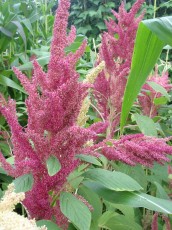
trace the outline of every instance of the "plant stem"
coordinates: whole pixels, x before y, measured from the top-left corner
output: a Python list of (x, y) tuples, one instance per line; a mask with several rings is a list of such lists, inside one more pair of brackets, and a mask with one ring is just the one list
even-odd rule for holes
[(105, 121), (105, 120), (103, 116), (99, 110), (98, 110), (96, 106), (93, 106), (95, 105), (91, 103), (91, 106), (97, 111), (101, 118), (104, 123)]
[(157, 6), (157, 0), (154, 0), (154, 14), (153, 18), (156, 18), (156, 14)]
[(168, 65), (169, 53), (170, 50), (168, 48), (167, 50), (165, 62), (165, 71), (169, 70), (168, 69)]

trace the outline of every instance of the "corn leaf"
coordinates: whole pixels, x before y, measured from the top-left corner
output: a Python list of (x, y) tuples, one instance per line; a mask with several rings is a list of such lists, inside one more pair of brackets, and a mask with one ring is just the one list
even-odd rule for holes
[(128, 78), (127, 83), (125, 90), (122, 108), (120, 126), (122, 132), (131, 108), (142, 86), (145, 82), (147, 78), (154, 66), (157, 61), (162, 50), (165, 45), (172, 45), (172, 17), (162, 17), (164, 18), (146, 20), (141, 22), (137, 32), (135, 45), (133, 54), (130, 74)]

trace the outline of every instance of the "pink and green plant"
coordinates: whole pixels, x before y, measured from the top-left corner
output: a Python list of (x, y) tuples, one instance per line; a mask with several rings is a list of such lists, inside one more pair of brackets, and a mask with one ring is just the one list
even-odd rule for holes
[[(68, 12), (70, 5), (69, 0), (62, 0), (59, 5), (54, 26), (54, 32), (51, 47), (51, 55), (47, 73), (44, 72), (39, 64), (35, 61), (33, 62), (34, 72), (32, 79), (30, 80), (23, 74), (18, 69), (14, 68), (14, 71), (28, 94), (28, 98), (26, 101), (28, 120), (27, 128), (23, 128), (18, 122), (15, 106), (15, 101), (9, 99), (7, 103), (1, 95), (1, 112), (6, 118), (11, 129), (13, 148), (13, 154), (15, 157), (15, 166), (14, 168), (4, 160), (2, 153), (0, 156), (0, 160), (5, 170), (13, 177), (18, 177), (24, 174), (32, 173), (34, 178), (34, 184), (31, 191), (26, 193), (26, 197), (23, 203), (28, 211), (30, 216), (37, 219), (50, 219), (54, 216), (58, 224), (62, 226), (64, 222), (58, 206), (54, 207), (51, 206), (52, 198), (49, 194), (51, 192), (60, 193), (60, 191), (65, 190), (67, 176), (79, 165), (79, 161), (74, 158), (75, 155), (80, 153), (84, 144), (95, 136), (95, 133), (90, 130), (82, 128), (76, 125), (76, 120), (78, 116), (82, 102), (87, 94), (88, 85), (78, 81), (79, 75), (75, 69), (76, 63), (84, 52), (86, 45), (86, 41), (84, 41), (80, 48), (74, 53), (65, 54), (65, 48), (71, 44), (76, 38), (74, 26), (68, 36), (66, 33), (67, 28)], [(49, 176), (46, 166), (46, 161), (51, 156), (57, 157), (61, 165), (61, 170), (54, 176)]]
[(144, 14), (143, 13), (138, 17), (136, 19), (136, 14), (139, 10), (144, 0), (138, 0), (133, 6), (128, 13), (125, 9), (124, 3), (122, 3), (119, 9), (119, 13), (112, 11), (118, 22), (117, 22), (112, 19), (109, 20), (106, 24), (108, 31), (103, 33), (102, 38), (101, 46), (99, 52), (99, 57), (98, 62), (104, 60), (106, 65), (104, 72), (100, 73), (96, 80), (94, 84), (94, 95), (97, 101), (97, 106), (103, 117), (109, 124), (107, 131), (107, 136), (112, 137), (114, 133), (114, 129), (119, 125), (121, 109), (122, 105), (122, 101), (127, 80), (127, 76), (129, 75), (135, 38), (139, 22), (142, 20)]
[(150, 75), (147, 82), (142, 88), (142, 93), (138, 98), (139, 103), (141, 107), (143, 114), (148, 116), (152, 118), (157, 115), (158, 115), (158, 110), (160, 106), (161, 105), (157, 105), (153, 102), (157, 99), (163, 96), (162, 93), (158, 92), (157, 92), (147, 83), (152, 82), (153, 82), (161, 86), (168, 92), (172, 89), (172, 84), (170, 84), (170, 81), (168, 76), (168, 72), (163, 72), (161, 76), (158, 73), (158, 67), (156, 67), (156, 70), (154, 74)]
[[(68, 12), (70, 5), (69, 0), (61, 0), (56, 15), (52, 42), (50, 60), (47, 73), (45, 73), (37, 61), (33, 61), (34, 70), (32, 80), (29, 79), (15, 67), (14, 71), (28, 95), (26, 103), (28, 118), (27, 128), (25, 128), (20, 125), (17, 118), (15, 101), (9, 98), (8, 103), (1, 95), (0, 104), (0, 111), (5, 117), (11, 129), (13, 150), (12, 148), (15, 161), (13, 167), (6, 161), (2, 153), (0, 155), (0, 162), (8, 174), (16, 178), (25, 174), (31, 173), (34, 179), (34, 183), (32, 189), (26, 193), (25, 199), (23, 203), (32, 218), (50, 220), (55, 219), (56, 223), (64, 229), (67, 229), (68, 221), (66, 217), (61, 213), (59, 203), (54, 204), (52, 194), (56, 195), (58, 201), (59, 196), (62, 191), (68, 191), (67, 176), (80, 165), (80, 161), (75, 159), (75, 155), (82, 153), (96, 156), (100, 153), (104, 155), (110, 160), (121, 161), (132, 166), (138, 164), (146, 166), (152, 166), (155, 161), (161, 164), (169, 160), (166, 154), (172, 154), (172, 147), (165, 143), (171, 138), (164, 138), (148, 137), (142, 134), (126, 135), (122, 136), (118, 139), (114, 139), (114, 132), (119, 123), (123, 95), (130, 68), (135, 36), (138, 25), (144, 14), (135, 19), (135, 16), (144, 1), (138, 0), (128, 14), (122, 4), (118, 13), (112, 12), (119, 22), (117, 23), (111, 20), (107, 23), (108, 32), (103, 33), (98, 63), (104, 60), (106, 65), (104, 72), (100, 73), (93, 86), (92, 84), (79, 82), (79, 75), (76, 71), (75, 67), (78, 60), (83, 54), (86, 46), (86, 41), (84, 41), (78, 50), (74, 53), (65, 54), (65, 48), (75, 40), (76, 32), (73, 26), (69, 34), (66, 33), (67, 28)], [(77, 126), (77, 120), (81, 107), (83, 101), (89, 92), (88, 88), (93, 88), (94, 96), (97, 101), (97, 106), (105, 121), (93, 125), (87, 128)], [(61, 169), (54, 176), (49, 175), (46, 164), (48, 159), (52, 156), (56, 157), (60, 161)], [(98, 134), (106, 131), (106, 138), (102, 141), (98, 141)], [(92, 146), (85, 145), (89, 140), (95, 140)]]

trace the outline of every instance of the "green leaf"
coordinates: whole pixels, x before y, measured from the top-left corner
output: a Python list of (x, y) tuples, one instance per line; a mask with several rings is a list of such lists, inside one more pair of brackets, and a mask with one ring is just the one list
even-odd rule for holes
[(120, 215), (116, 213), (111, 211), (108, 211), (104, 213), (99, 220), (99, 227), (103, 228), (107, 228), (111, 230), (117, 229), (120, 230), (142, 230), (142, 227), (136, 223), (134, 221), (127, 218), (123, 215)]
[(38, 49), (34, 49), (27, 52), (32, 53), (40, 57), (49, 56), (50, 56), (50, 52), (48, 51), (46, 51)]
[(102, 214), (102, 203), (98, 195), (88, 188), (84, 186), (81, 186), (78, 191), (78, 194), (85, 198), (93, 208), (92, 215), (93, 220), (97, 220)]
[(27, 19), (22, 20), (22, 22), (31, 34), (32, 35), (34, 35), (32, 27), (32, 25), (29, 19), (25, 18)]
[(121, 172), (126, 174), (131, 177), (135, 180), (140, 184), (141, 184), (145, 191), (147, 191), (147, 178), (145, 174), (144, 168), (140, 165), (133, 166), (131, 167), (130, 165), (122, 164), (118, 164), (118, 166), (117, 170)]
[(163, 41), (165, 41), (165, 43), (172, 46), (172, 16), (168, 16), (168, 17), (155, 18), (150, 20), (144, 20), (143, 22), (147, 27), (151, 31), (160, 39)]
[(77, 157), (75, 158), (78, 158), (84, 161), (98, 166), (102, 166), (102, 165), (98, 159), (96, 157), (88, 155), (80, 154), (75, 156)]
[(142, 187), (133, 179), (129, 176), (123, 173), (114, 171), (114, 172), (102, 169), (92, 169), (83, 174), (84, 177), (99, 183), (109, 189), (117, 191), (137, 191), (142, 189)]
[(79, 27), (78, 32), (78, 33), (85, 34), (89, 31), (92, 31), (92, 29), (90, 25), (86, 25), (83, 27)]
[(99, 221), (99, 227), (104, 228), (108, 228), (109, 230), (109, 226), (107, 226), (107, 223), (113, 218), (117, 215), (119, 214), (116, 213), (111, 211), (107, 211), (104, 213), (103, 214), (100, 218)]
[(15, 188), (15, 192), (17, 193), (22, 192), (26, 192), (32, 189), (33, 183), (33, 178), (32, 174), (26, 174), (17, 178), (13, 181)]
[(97, 13), (94, 9), (90, 9), (88, 12), (89, 17), (92, 17), (97, 15)]
[(126, 218), (127, 218), (134, 221), (135, 219), (135, 212), (134, 208), (126, 205), (118, 204), (110, 203), (111, 205), (111, 207), (113, 207), (121, 211), (121, 214), (122, 212), (124, 216), (125, 214)]
[(169, 100), (170, 100), (170, 97), (165, 88), (155, 82), (148, 81), (147, 84), (151, 86), (155, 91), (160, 93), (164, 96)]
[(76, 230), (76, 228), (72, 225), (74, 224), (70, 223), (67, 230)]
[(159, 165), (158, 163), (154, 163), (154, 165), (151, 169), (151, 175), (152, 173), (155, 177), (154, 181), (158, 181), (160, 183), (163, 181), (168, 182), (168, 170), (167, 166), (168, 168), (167, 164), (163, 165)]
[(150, 72), (154, 66), (165, 44), (172, 45), (172, 17), (164, 17), (162, 18), (146, 20), (140, 23), (139, 26), (136, 37), (135, 45), (133, 54), (130, 74), (128, 78), (127, 83), (125, 90), (123, 103), (122, 106), (122, 110), (120, 124), (120, 128), (122, 132), (127, 119), (130, 110), (142, 86), (145, 82)]
[(0, 200), (3, 196), (3, 192), (0, 188)]
[(157, 187), (156, 196), (163, 199), (169, 200), (169, 197), (162, 186), (158, 183), (156, 182), (153, 183), (157, 186), (155, 187)]
[[(0, 31), (5, 35), (11, 38), (13, 37), (12, 33), (10, 31), (3, 27), (0, 27)], [(1, 34), (1, 36), (2, 36), (2, 35)]]
[(12, 156), (8, 158), (5, 160), (12, 165), (14, 165), (14, 156)]
[(6, 171), (4, 169), (0, 167), (0, 174), (4, 174), (7, 175)]
[(99, 29), (99, 30), (103, 30), (107, 28), (106, 27), (104, 23), (102, 22), (98, 22), (97, 24), (96, 22), (96, 27), (100, 28)]
[(155, 98), (153, 102), (154, 102), (155, 105), (162, 105), (167, 104), (167, 100), (168, 101), (166, 97), (158, 97), (160, 98)]
[(172, 174), (169, 174), (168, 179), (172, 180)]
[(141, 207), (146, 208), (150, 210), (164, 213), (171, 214), (172, 214), (172, 201), (161, 199), (148, 195), (144, 193), (136, 192), (127, 192), (129, 191), (122, 192), (118, 192), (110, 190), (95, 182), (86, 182), (88, 181), (84, 182), (84, 185), (91, 189), (99, 195), (99, 196), (112, 203), (118, 204), (122, 204), (127, 205), (133, 207)]
[(142, 133), (148, 136), (156, 136), (157, 138), (157, 133), (156, 126), (153, 120), (150, 118), (149, 117), (137, 114), (134, 114), (133, 116), (136, 121), (137, 124)]
[(36, 224), (39, 228), (40, 227), (45, 225), (47, 228), (47, 230), (61, 230), (56, 224), (48, 220), (40, 220), (36, 222)]
[(58, 172), (60, 171), (61, 167), (61, 165), (59, 161), (56, 157), (52, 155), (53, 156), (51, 156), (47, 159), (46, 164), (48, 170), (48, 174), (51, 176), (53, 176)]
[(25, 32), (24, 33), (23, 27), (19, 21), (11, 21), (11, 23), (15, 24), (17, 26), (17, 30), (21, 37), (24, 43), (25, 47), (26, 50), (26, 48), (27, 42)]
[(62, 192), (60, 196), (60, 207), (62, 212), (79, 230), (88, 230), (90, 229), (91, 219), (91, 214), (87, 206), (81, 201), (71, 194), (66, 192)]
[(65, 48), (65, 52), (69, 53), (70, 52), (76, 52), (79, 47), (80, 47), (82, 43), (85, 38), (86, 37), (82, 35), (78, 35), (73, 43), (69, 46)]
[(0, 75), (0, 84), (6, 86), (16, 89), (26, 94), (26, 93), (22, 87), (19, 86), (21, 85), (19, 85), (15, 82), (7, 77)]
[[(41, 57), (36, 59), (41, 66), (44, 66), (48, 64), (49, 63), (49, 59), (50, 57), (48, 54), (47, 56)], [(17, 67), (18, 69), (22, 71), (23, 70), (31, 70), (33, 67), (32, 62), (29, 62), (22, 65)]]
[(110, 8), (110, 9), (115, 8), (115, 2), (111, 1), (112, 2), (108, 2), (107, 1), (106, 6)]

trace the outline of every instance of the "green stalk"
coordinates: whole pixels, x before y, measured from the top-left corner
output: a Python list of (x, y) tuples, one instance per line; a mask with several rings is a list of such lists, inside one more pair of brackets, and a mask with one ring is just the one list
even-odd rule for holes
[(45, 0), (45, 4), (44, 2), (45, 8), (44, 14), (45, 20), (45, 33), (47, 37), (48, 34), (48, 25), (47, 14), (46, 16), (47, 12), (47, 0)]
[(167, 49), (166, 60), (166, 67), (168, 64), (169, 54), (169, 50), (171, 49)]
[(168, 65), (169, 53), (170, 49), (167, 49), (166, 57), (165, 62), (165, 67), (164, 68), (166, 72), (168, 69)]
[(11, 42), (10, 41), (9, 53), (9, 58), (11, 58), (12, 48)]
[(156, 18), (156, 14), (157, 6), (157, 0), (154, 0), (154, 14), (153, 18)]
[(25, 210), (22, 204), (21, 206), (22, 212), (22, 216), (26, 217), (25, 216)]

